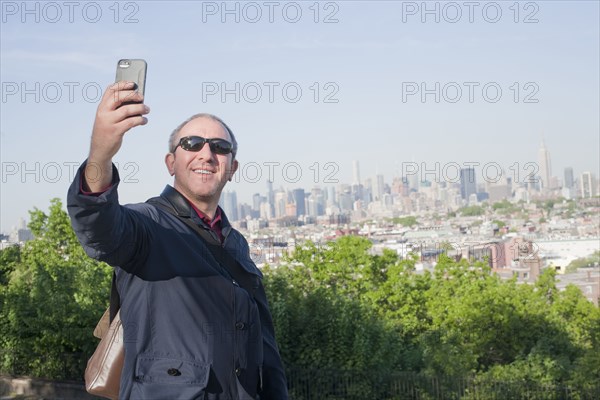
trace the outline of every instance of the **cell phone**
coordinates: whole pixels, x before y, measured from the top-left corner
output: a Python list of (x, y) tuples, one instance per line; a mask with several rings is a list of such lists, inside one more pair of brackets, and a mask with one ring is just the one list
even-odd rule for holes
[[(147, 67), (146, 61), (142, 59), (122, 59), (117, 62), (116, 77), (116, 82), (121, 81), (130, 81), (135, 82), (136, 85), (135, 89), (143, 95), (145, 94), (145, 86)], [(138, 102), (126, 102), (122, 104), (129, 104), (136, 103)]]

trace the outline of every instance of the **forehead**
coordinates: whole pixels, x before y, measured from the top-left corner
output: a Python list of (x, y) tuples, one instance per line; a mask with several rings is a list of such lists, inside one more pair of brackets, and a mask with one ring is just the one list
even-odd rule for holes
[(210, 118), (204, 117), (200, 117), (192, 120), (185, 125), (180, 131), (177, 138), (194, 135), (201, 136), (207, 138), (221, 138), (229, 140), (229, 135), (221, 123)]

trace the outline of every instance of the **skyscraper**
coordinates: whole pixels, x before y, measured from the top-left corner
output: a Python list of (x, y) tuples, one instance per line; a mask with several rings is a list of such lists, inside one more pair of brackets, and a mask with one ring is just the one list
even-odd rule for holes
[(272, 216), (275, 214), (275, 210), (274, 203), (275, 203), (274, 196), (273, 187), (273, 183), (271, 180), (267, 180), (267, 201), (269, 209), (270, 216)]
[(237, 199), (237, 195), (235, 191), (226, 191), (222, 193), (219, 204), (224, 211), (230, 221), (236, 221), (239, 219)]
[(469, 196), (472, 194), (476, 194), (477, 190), (475, 171), (475, 168), (464, 168), (460, 170), (460, 186), (461, 196), (463, 200), (469, 200)]
[(384, 176), (381, 174), (377, 174), (376, 177), (376, 192), (377, 200), (382, 200), (385, 189), (384, 182)]
[(580, 186), (581, 184), (581, 198), (591, 198), (597, 194), (596, 181), (594, 175), (590, 171), (582, 172)]
[(568, 189), (569, 189), (573, 188), (574, 184), (574, 175), (573, 168), (571, 167), (566, 167), (564, 170), (564, 184), (563, 186)]
[(361, 183), (360, 178), (359, 160), (354, 160), (353, 163), (353, 184), (355, 184), (357, 185)]
[(278, 191), (274, 193), (274, 200), (275, 218), (280, 218), (286, 215), (287, 193), (283, 190), (278, 190)]
[(257, 213), (260, 209), (260, 205), (262, 201), (261, 196), (259, 193), (255, 193), (252, 198), (253, 199), (253, 203), (252, 207), (253, 211), (257, 211)]
[(295, 188), (292, 192), (293, 199), (296, 206), (296, 216), (299, 216), (306, 215), (305, 200), (305, 193), (304, 189), (300, 188), (296, 189)]
[(546, 147), (543, 139), (538, 153), (539, 171), (539, 175), (541, 179), (540, 185), (541, 189), (551, 189), (551, 164), (550, 155)]

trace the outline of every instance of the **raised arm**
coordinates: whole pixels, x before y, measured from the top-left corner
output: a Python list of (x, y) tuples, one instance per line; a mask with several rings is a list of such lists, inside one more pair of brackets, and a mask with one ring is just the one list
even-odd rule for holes
[[(99, 192), (107, 188), (112, 183), (112, 159), (119, 150), (121, 146), (124, 134), (133, 127), (147, 124), (147, 118), (143, 116), (149, 113), (149, 108), (142, 103), (143, 95), (134, 90), (135, 83), (131, 82), (117, 82), (106, 89), (98, 107), (95, 118), (92, 134), (90, 150), (82, 184), (85, 191), (92, 192)], [(125, 102), (141, 102), (137, 104), (122, 104)]]
[(136, 269), (136, 262), (140, 261), (147, 252), (148, 240), (148, 230), (143, 228), (147, 218), (138, 211), (120, 206), (117, 189), (119, 182), (118, 173), (111, 160), (121, 147), (124, 134), (133, 127), (146, 124), (148, 120), (143, 116), (150, 111), (144, 104), (122, 104), (126, 101), (143, 101), (142, 95), (133, 90), (134, 84), (130, 82), (119, 82), (108, 87), (103, 96), (97, 110), (93, 130), (88, 160), (79, 169), (69, 190), (67, 198), (67, 207), (75, 233), (89, 256), (99, 260), (130, 270)]

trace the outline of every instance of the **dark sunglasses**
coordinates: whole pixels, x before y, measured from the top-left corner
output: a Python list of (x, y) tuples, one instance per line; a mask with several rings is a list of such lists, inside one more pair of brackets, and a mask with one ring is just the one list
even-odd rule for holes
[(218, 138), (212, 138), (208, 139), (198, 136), (188, 136), (180, 139), (179, 143), (175, 147), (173, 150), (174, 153), (178, 146), (187, 151), (197, 152), (201, 150), (206, 142), (208, 143), (212, 152), (216, 154), (225, 155), (231, 153), (233, 150), (233, 145), (228, 141), (224, 139)]

